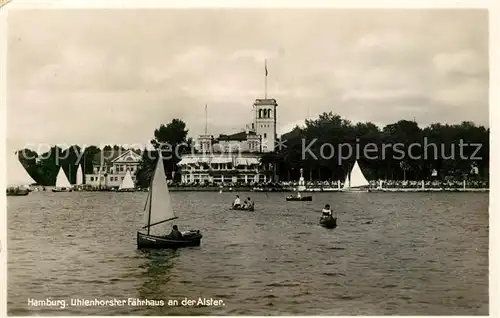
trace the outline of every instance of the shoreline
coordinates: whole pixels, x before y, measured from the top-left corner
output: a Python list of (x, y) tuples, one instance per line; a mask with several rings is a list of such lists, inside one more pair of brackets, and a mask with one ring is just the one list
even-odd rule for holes
[[(468, 192), (466, 193), (475, 192), (490, 192), (489, 188), (370, 188), (367, 192), (380, 193), (404, 193), (437, 192)], [(263, 192), (267, 193), (271, 192), (288, 193), (297, 193), (292, 189), (283, 188), (285, 189), (272, 188), (268, 189), (244, 187), (236, 187), (234, 188), (224, 188), (221, 192), (229, 192), (233, 193), (238, 192)], [(168, 191), (173, 192), (219, 192), (221, 188), (217, 187), (174, 187), (170, 186)], [(340, 193), (345, 192), (341, 189), (335, 188), (320, 189), (316, 188), (317, 189), (308, 189), (300, 192), (304, 193)], [(122, 193), (121, 191), (111, 190), (112, 189), (90, 190), (81, 189), (83, 190), (73, 190), (73, 192), (115, 192)], [(125, 192), (147, 192), (147, 190), (134, 190), (132, 191), (122, 191)], [(51, 187), (47, 187), (47, 192), (50, 192)], [(39, 193), (44, 191), (35, 191)]]

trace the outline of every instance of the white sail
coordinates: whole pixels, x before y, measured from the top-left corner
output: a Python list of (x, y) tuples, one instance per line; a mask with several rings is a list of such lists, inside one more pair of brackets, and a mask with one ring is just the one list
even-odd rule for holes
[(135, 187), (134, 182), (131, 176), (131, 174), (129, 170), (127, 170), (126, 174), (119, 187), (120, 191), (122, 189), (132, 189)]
[(166, 180), (166, 176), (164, 170), (163, 160), (160, 157), (157, 162), (149, 191), (149, 196), (144, 215), (144, 226), (147, 227), (169, 220), (176, 218), (176, 217), (171, 204), (171, 200)]
[(343, 189), (348, 189), (349, 187), (349, 175), (347, 175), (343, 185)]
[(18, 153), (10, 153), (7, 157), (7, 187), (11, 187), (28, 186), (36, 182), (28, 173), (24, 167), (19, 160)]
[(76, 185), (82, 185), (83, 183), (83, 174), (81, 165), (78, 166), (78, 167), (76, 179)]
[(365, 177), (358, 164), (357, 161), (356, 161), (351, 171), (346, 178), (343, 189), (362, 187), (365, 186), (369, 186), (369, 182), (368, 181)]
[(71, 185), (62, 167), (60, 167), (57, 177), (56, 182), (56, 187), (59, 188), (70, 188), (71, 186)]

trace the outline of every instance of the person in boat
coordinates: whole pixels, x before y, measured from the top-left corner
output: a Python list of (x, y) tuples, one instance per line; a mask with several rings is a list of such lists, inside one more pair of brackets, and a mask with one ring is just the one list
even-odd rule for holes
[(181, 232), (178, 229), (177, 225), (173, 225), (173, 228), (171, 232), (168, 236), (169, 237), (175, 239), (181, 239), (183, 236)]
[(327, 203), (322, 211), (322, 216), (325, 217), (332, 217), (332, 212), (330, 208), (330, 205), (328, 204)]
[(246, 202), (246, 207), (249, 208), (254, 208), (254, 203), (249, 196), (245, 202)]
[(233, 204), (233, 207), (237, 208), (241, 207), (241, 202), (239, 196), (240, 195), (236, 195), (236, 198)]

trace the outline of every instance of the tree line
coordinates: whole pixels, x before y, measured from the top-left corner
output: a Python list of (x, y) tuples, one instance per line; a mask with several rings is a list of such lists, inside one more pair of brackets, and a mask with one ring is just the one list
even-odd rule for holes
[[(401, 180), (405, 179), (416, 180), (441, 179), (449, 177), (457, 179), (470, 178), (488, 179), (489, 175), (489, 129), (467, 121), (453, 125), (436, 123), (421, 129), (415, 121), (401, 120), (381, 128), (370, 122), (355, 124), (331, 112), (319, 115), (317, 119), (306, 120), (304, 127), (296, 127), (291, 131), (283, 135), (274, 152), (263, 154), (261, 161), (268, 175), (278, 180), (298, 180), (302, 168), (306, 179), (319, 180), (343, 180), (356, 159), (368, 179)], [(96, 146), (89, 146), (82, 150), (77, 144), (66, 149), (53, 146), (49, 151), (39, 155), (34, 150), (22, 149), (19, 159), (27, 171), (39, 185), (54, 185), (60, 166), (64, 170), (70, 182), (75, 183), (78, 165), (81, 165), (85, 174), (92, 173), (95, 165), (94, 158), (101, 150)], [(189, 130), (181, 119), (173, 119), (169, 124), (163, 125), (153, 131), (153, 138), (150, 142), (155, 150), (135, 149), (144, 158), (136, 173), (136, 185), (147, 188), (159, 150), (165, 153), (164, 165), (168, 179), (180, 180), (180, 172), (177, 164), (181, 158), (169, 155), (176, 146), (180, 155), (194, 151), (193, 139), (188, 137)], [(106, 145), (102, 150), (107, 151), (112, 150), (121, 151), (126, 150), (117, 145)], [(347, 150), (349, 146), (354, 152), (350, 157), (338, 150)], [(171, 145), (169, 149), (164, 148), (165, 144)], [(373, 151), (364, 151), (369, 148)]]
[[(446, 178), (462, 179), (467, 178), (489, 178), (489, 129), (467, 121), (453, 125), (436, 123), (421, 129), (415, 121), (401, 120), (381, 128), (370, 122), (353, 124), (348, 120), (330, 112), (321, 114), (316, 120), (306, 120), (304, 127), (296, 127), (288, 133), (283, 135), (277, 149), (272, 153), (263, 156), (262, 162), (270, 167), (279, 180), (298, 180), (301, 168), (304, 170), (304, 177), (316, 180), (344, 180), (356, 160), (368, 180), (382, 179), (389, 180), (428, 180), (433, 178), (442, 180)], [(349, 148), (353, 150), (353, 155), (347, 158)]]
[[(94, 170), (94, 166), (101, 164), (95, 161), (95, 156), (101, 152), (107, 152), (114, 151), (118, 153), (123, 153), (126, 149), (119, 145), (106, 145), (101, 149), (95, 145), (89, 146), (83, 149), (78, 145), (73, 145), (65, 149), (55, 145), (45, 152), (40, 154), (33, 150), (28, 148), (18, 150), (18, 156), (20, 161), (31, 177), (35, 180), (37, 184), (47, 186), (54, 186), (60, 167), (64, 170), (68, 179), (72, 184), (76, 183), (78, 166), (81, 166), (84, 174), (92, 174)], [(154, 164), (160, 150), (166, 159), (170, 156), (168, 154), (169, 150), (162, 145), (169, 144), (174, 148), (179, 145), (181, 154), (189, 152), (191, 148), (192, 139), (187, 137), (188, 131), (184, 122), (179, 119), (174, 119), (166, 125), (162, 125), (154, 131), (154, 138), (149, 142), (156, 150), (138, 149), (132, 149), (137, 153), (142, 154), (142, 161), (136, 173), (136, 185), (142, 187), (148, 187)], [(172, 158), (164, 160), (164, 166), (169, 177), (172, 177), (171, 171), (177, 171), (177, 164), (181, 159), (171, 155)], [(175, 174), (174, 179), (180, 179), (180, 174)]]

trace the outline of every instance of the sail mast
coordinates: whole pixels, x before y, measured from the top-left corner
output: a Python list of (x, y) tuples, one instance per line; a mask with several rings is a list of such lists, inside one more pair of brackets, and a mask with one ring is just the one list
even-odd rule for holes
[[(149, 197), (150, 202), (149, 203), (148, 219), (147, 228), (147, 233), (149, 236), (151, 225), (150, 227), (151, 221), (151, 215), (152, 203), (153, 195), (152, 197), (153, 187), (153, 182), (156, 170), (158, 166), (158, 161), (157, 162), (153, 171), (150, 182)], [(161, 155), (159, 151), (159, 158), (158, 160), (161, 160)]]

